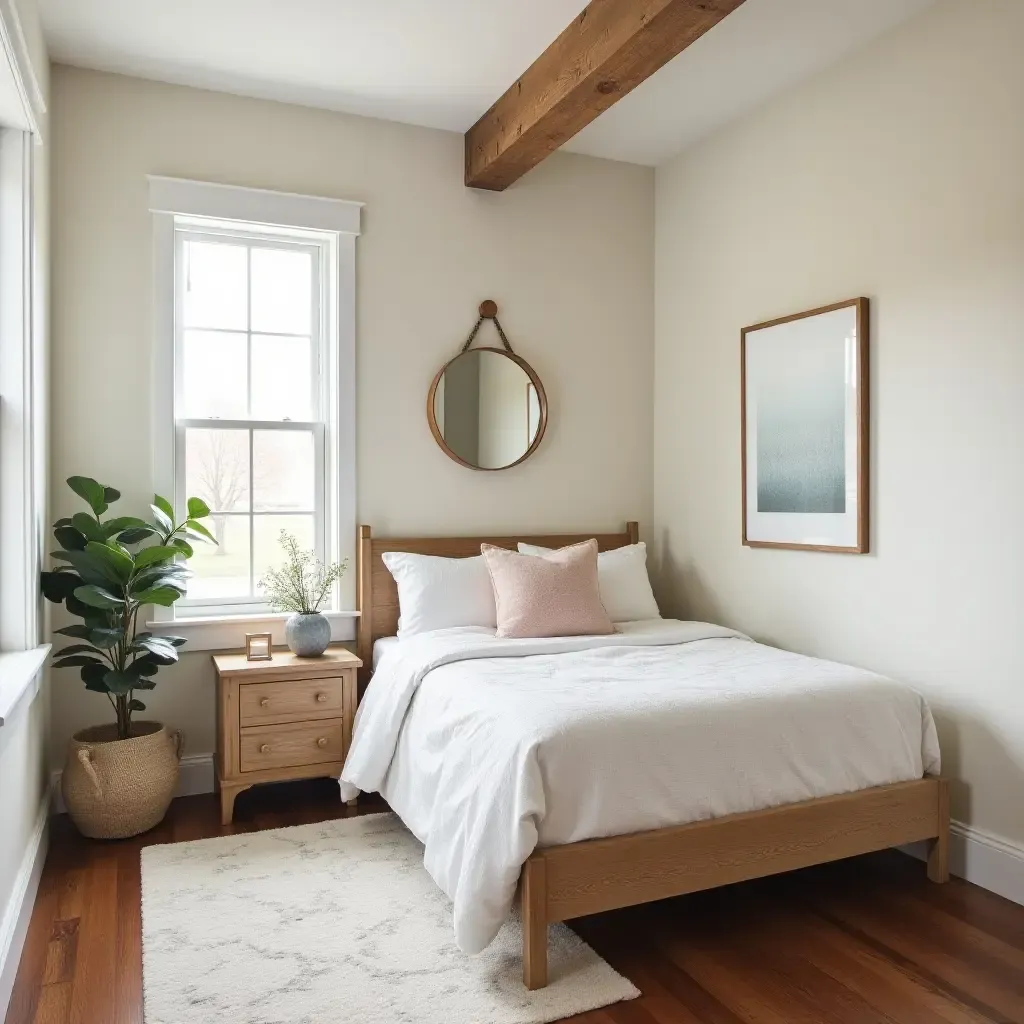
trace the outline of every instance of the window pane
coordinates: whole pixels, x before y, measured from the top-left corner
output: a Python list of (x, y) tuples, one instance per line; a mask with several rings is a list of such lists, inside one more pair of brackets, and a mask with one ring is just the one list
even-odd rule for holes
[(252, 336), (252, 417), (260, 419), (286, 419), (307, 421), (313, 418), (312, 400), (311, 343), (309, 337)]
[(311, 333), (312, 279), (312, 258), (309, 253), (285, 249), (268, 249), (252, 248), (252, 320), (251, 329), (255, 331), (302, 335)]
[[(258, 581), (269, 568), (281, 568), (286, 557), (280, 542), (280, 536), (282, 529), (298, 539), (300, 548), (311, 551), (315, 550), (314, 529), (314, 519), (312, 515), (256, 515), (254, 519), (254, 578)], [(263, 593), (257, 587), (257, 594)]]
[(183, 339), (184, 351), (184, 395), (185, 417), (215, 417), (240, 419), (247, 417), (247, 336), (243, 333), (214, 332), (195, 330), (185, 330)]
[(187, 599), (240, 598), (250, 597), (250, 572), (249, 529), (250, 517), (246, 515), (213, 515), (205, 522), (218, 541), (218, 546), (196, 542), (193, 546), (195, 554), (187, 563), (195, 575), (189, 583)]
[(314, 436), (311, 432), (292, 430), (256, 430), (254, 434), (253, 462), (254, 466), (254, 511), (300, 510), (313, 511), (315, 499), (314, 477), (315, 473)]
[(240, 245), (206, 242), (186, 241), (184, 245), (184, 324), (190, 327), (231, 329), (244, 331), (248, 329), (248, 299), (246, 246)]
[(233, 429), (187, 429), (185, 441), (185, 476), (186, 498), (195, 496), (204, 500), (214, 512), (248, 511), (250, 497), (248, 431)]

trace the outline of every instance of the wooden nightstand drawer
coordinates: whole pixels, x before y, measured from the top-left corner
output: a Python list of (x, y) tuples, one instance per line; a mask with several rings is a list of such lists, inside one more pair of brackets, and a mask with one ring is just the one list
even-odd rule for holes
[(242, 729), (240, 739), (240, 765), (242, 773), (275, 768), (285, 768), (342, 760), (344, 748), (343, 720), (312, 722), (257, 727)]
[(217, 673), (218, 719), (217, 781), (220, 792), (222, 823), (231, 822), (236, 794), (258, 784), (318, 777), (339, 777), (349, 747), (358, 698), (356, 672), (363, 662), (344, 647), (333, 647), (317, 658), (301, 658), (288, 652), (275, 651), (272, 660), (250, 661), (243, 655), (219, 655), (213, 658)]
[(341, 717), (344, 711), (343, 678), (339, 676), (313, 679), (285, 680), (271, 682), (243, 683), (239, 687), (240, 726), (265, 725), (295, 721), (308, 721), (316, 719)]

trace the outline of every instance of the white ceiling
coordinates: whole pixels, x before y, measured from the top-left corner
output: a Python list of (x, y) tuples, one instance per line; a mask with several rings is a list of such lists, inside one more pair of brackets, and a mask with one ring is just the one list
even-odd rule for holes
[[(464, 132), (586, 5), (586, 0), (39, 0), (50, 55), (58, 61), (161, 80)], [(570, 141), (565, 148), (590, 155), (656, 165), (704, 134), (822, 68), (930, 4), (933, 0), (750, 0)]]

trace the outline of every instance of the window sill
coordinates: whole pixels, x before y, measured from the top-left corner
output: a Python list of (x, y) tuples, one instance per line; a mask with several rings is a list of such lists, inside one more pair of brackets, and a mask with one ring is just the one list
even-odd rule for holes
[(0, 728), (13, 722), (16, 713), (23, 704), (30, 703), (32, 698), (38, 690), (42, 667), (51, 649), (51, 645), (45, 644), (27, 651), (7, 652), (0, 653)]
[[(155, 632), (185, 637), (188, 643), (180, 650), (184, 653), (199, 651), (226, 651), (244, 649), (246, 632), (271, 632), (273, 645), (283, 645), (285, 641), (284, 627), (289, 614), (270, 614), (188, 617), (166, 620), (147, 621), (146, 628)], [(357, 611), (330, 611), (323, 613), (332, 626), (332, 642), (355, 640), (355, 621), (361, 614)]]

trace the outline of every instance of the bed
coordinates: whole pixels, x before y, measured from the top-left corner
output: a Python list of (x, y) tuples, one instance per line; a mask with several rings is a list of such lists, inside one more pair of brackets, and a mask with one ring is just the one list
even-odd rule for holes
[[(631, 623), (612, 637), (503, 642), (478, 630), (377, 646), (396, 634), (399, 610), (396, 584), (380, 558), (386, 550), (464, 558), (479, 553), (482, 541), (514, 550), (519, 542), (559, 548), (595, 535), (452, 538), (377, 538), (363, 525), (358, 550), (359, 649), (366, 687), (376, 658), (381, 686), (366, 695), (344, 775), (358, 777), (358, 789), (378, 789), (426, 846), (425, 865), (455, 904), (456, 939), (470, 952), (485, 945), (515, 894), (522, 916), (524, 984), (531, 990), (547, 985), (547, 927), (551, 923), (924, 840), (930, 841), (927, 876), (937, 883), (948, 879), (949, 788), (938, 772), (938, 750), (928, 706), (909, 688), (866, 672), (768, 649), (731, 630), (700, 623)], [(711, 743), (697, 713), (720, 706), (735, 746)], [(602, 552), (637, 542), (637, 523), (629, 523), (624, 533), (596, 535)], [(516, 762), (516, 771), (493, 770), (495, 792), (488, 790), (486, 759)], [(717, 762), (726, 781), (720, 789), (699, 786), (705, 765), (710, 778)], [(578, 764), (603, 752), (589, 775), (576, 772), (567, 749)], [(626, 691), (637, 711), (625, 726), (620, 704)], [(581, 711), (581, 681), (596, 680)], [(660, 723), (657, 735), (637, 732), (645, 722)], [(583, 825), (568, 813), (589, 804)], [(775, 788), (757, 795), (762, 778), (772, 778)], [(613, 816), (604, 805), (608, 793), (617, 793)], [(632, 747), (614, 743), (633, 729)], [(757, 749), (758, 731), (774, 740)], [(530, 694), (532, 674), (544, 677)]]

